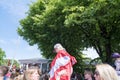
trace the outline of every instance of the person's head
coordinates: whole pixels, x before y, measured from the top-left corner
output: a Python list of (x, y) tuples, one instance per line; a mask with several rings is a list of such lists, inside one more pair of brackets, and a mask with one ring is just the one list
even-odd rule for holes
[(84, 76), (85, 80), (93, 79), (92, 78), (93, 74), (91, 70), (88, 68), (86, 68), (84, 72)]
[(32, 68), (28, 69), (25, 71), (23, 80), (39, 80), (40, 77), (39, 70), (38, 68)]
[(23, 77), (23, 75), (20, 75), (16, 76), (10, 79), (13, 80), (24, 80)]
[(94, 73), (95, 80), (118, 80), (118, 76), (114, 68), (108, 64), (98, 64), (97, 66), (96, 64), (96, 69)]
[(117, 71), (119, 71), (120, 69), (120, 58), (117, 58), (114, 63)]
[(116, 52), (112, 54), (112, 58), (120, 58), (120, 54)]
[(18, 67), (14, 70), (19, 73), (20, 72), (20, 68)]
[(4, 76), (8, 73), (9, 67), (5, 66), (0, 66), (0, 76)]
[(59, 43), (58, 43), (54, 45), (54, 50), (56, 53), (60, 51), (61, 50), (65, 50), (61, 44)]
[(17, 76), (16, 73), (11, 73), (10, 79), (15, 80), (13, 79)]

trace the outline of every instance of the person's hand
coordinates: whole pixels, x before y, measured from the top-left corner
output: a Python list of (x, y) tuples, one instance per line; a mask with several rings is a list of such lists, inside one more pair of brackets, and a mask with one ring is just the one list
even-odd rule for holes
[(59, 72), (58, 73), (59, 76), (63, 75), (67, 75), (67, 71), (66, 70), (62, 70)]

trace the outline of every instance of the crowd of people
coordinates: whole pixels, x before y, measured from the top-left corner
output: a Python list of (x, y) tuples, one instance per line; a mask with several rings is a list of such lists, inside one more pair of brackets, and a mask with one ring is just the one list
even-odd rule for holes
[(10, 71), (8, 66), (0, 66), (0, 80), (39, 80), (40, 78), (40, 69), (38, 67), (34, 66), (31, 67), (23, 72), (21, 72), (20, 68), (16, 68), (16, 69), (12, 71), (11, 69)]
[(83, 74), (79, 73), (74, 73), (73, 71), (73, 67), (77, 62), (77, 60), (66, 51), (61, 44), (57, 43), (54, 47), (55, 52), (57, 53), (56, 56), (51, 63), (50, 70), (50, 72), (44, 75), (44, 77), (45, 78), (41, 78), (43, 75), (41, 77), (41, 72), (38, 66), (31, 66), (27, 69), (23, 71), (19, 68), (11, 69), (7, 66), (2, 66), (1, 64), (0, 69), (0, 80), (120, 80), (119, 76), (120, 74), (120, 55), (117, 53), (113, 54), (112, 56), (115, 60), (115, 66), (117, 67), (114, 67), (108, 64), (104, 63), (95, 65), (95, 69), (94, 72), (89, 68), (85, 68), (84, 72)]

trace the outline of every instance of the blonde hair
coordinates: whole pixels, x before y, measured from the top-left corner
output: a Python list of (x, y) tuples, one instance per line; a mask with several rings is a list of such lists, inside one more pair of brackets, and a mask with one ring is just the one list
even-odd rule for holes
[(98, 64), (97, 66), (96, 64), (96, 69), (99, 73), (99, 75), (101, 79), (102, 80), (119, 80), (118, 76), (114, 68), (111, 66), (107, 64)]
[(33, 68), (31, 69), (32, 68), (28, 69), (24, 72), (23, 80), (31, 80), (33, 79), (30, 79), (30, 77), (36, 70), (40, 76), (40, 72), (38, 68)]

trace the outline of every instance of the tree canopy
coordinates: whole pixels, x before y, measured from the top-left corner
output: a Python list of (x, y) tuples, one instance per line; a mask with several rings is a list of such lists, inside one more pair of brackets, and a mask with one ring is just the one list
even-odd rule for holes
[(93, 47), (97, 52), (104, 62), (110, 62), (112, 52), (119, 52), (120, 48), (120, 35), (119, 37), (120, 31), (120, 5), (119, 7), (120, 1), (118, 0), (75, 0), (77, 1), (69, 0), (37, 0), (37, 2), (33, 3), (30, 7), (29, 11), (27, 12), (28, 16), (20, 21), (21, 26), (18, 28), (18, 32), (20, 36), (21, 36), (31, 45), (37, 44), (39, 49), (42, 51), (42, 55), (47, 58), (53, 58), (55, 54), (52, 53), (54, 44), (59, 43), (61, 43), (71, 55), (73, 55), (77, 58), (79, 58), (82, 50), (85, 48)]
[(4, 62), (4, 59), (6, 56), (4, 51), (0, 48), (0, 64), (1, 66)]

